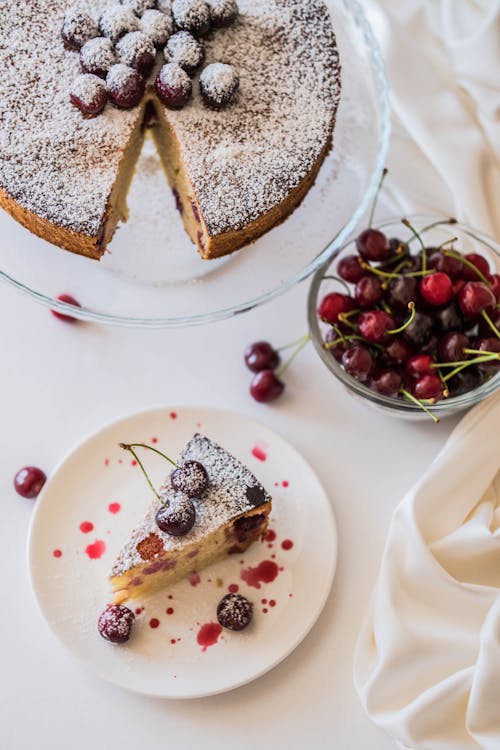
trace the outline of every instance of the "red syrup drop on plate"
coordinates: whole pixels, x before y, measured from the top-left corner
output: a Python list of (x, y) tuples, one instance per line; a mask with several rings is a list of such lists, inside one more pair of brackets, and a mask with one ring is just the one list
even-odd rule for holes
[(168, 615), (172, 615), (174, 613), (174, 609), (172, 607), (168, 607), (166, 610), (166, 614)]
[(222, 626), (218, 623), (214, 622), (210, 622), (202, 625), (197, 635), (197, 643), (202, 647), (202, 651), (206, 651), (208, 647), (216, 644), (218, 640), (219, 636), (222, 631)]
[(149, 623), (150, 627), (154, 629), (155, 629), (160, 625), (160, 621), (156, 618), (152, 618)]
[(62, 551), (59, 549), (54, 549), (52, 555), (53, 553), (53, 557), (58, 558), (62, 557)]
[(289, 486), (289, 482), (287, 480), (283, 480), (282, 482), (282, 486), (285, 488), (287, 488)]
[(93, 531), (94, 527), (93, 523), (88, 521), (85, 521), (81, 523), (79, 527), (81, 532), (86, 534), (87, 533), (91, 533), (89, 532)]
[(266, 534), (264, 538), (264, 541), (269, 542), (273, 542), (276, 538), (276, 533), (273, 529), (269, 529)]
[(105, 542), (101, 540), (97, 540), (92, 544), (88, 545), (85, 550), (86, 553), (90, 559), (99, 559), (104, 553), (106, 549)]
[(233, 584), (235, 583), (228, 585), (228, 591), (231, 593), (237, 593), (239, 589), (239, 588), (238, 584)]
[(108, 511), (113, 514), (114, 514), (118, 513), (121, 509), (121, 504), (117, 502), (113, 502), (108, 505)]
[(287, 551), (293, 548), (293, 541), (289, 539), (285, 539), (282, 543), (281, 545), (282, 549)]
[(188, 579), (190, 584), (194, 587), (199, 584), (201, 580), (199, 574), (195, 573), (190, 575)]
[(171, 419), (176, 419), (177, 417), (177, 413), (173, 411), (169, 413), (169, 415)]
[(261, 461), (266, 461), (267, 457), (267, 455), (263, 448), (257, 444), (252, 448), (251, 452), (253, 456), (257, 459)]
[(250, 567), (242, 570), (240, 574), (242, 579), (250, 586), (259, 589), (261, 588), (261, 583), (269, 583), (275, 580), (278, 574), (278, 566), (273, 560), (264, 560), (255, 567), (254, 568)]
[(151, 443), (156, 444), (158, 442), (158, 438), (156, 437), (152, 437), (151, 439)]

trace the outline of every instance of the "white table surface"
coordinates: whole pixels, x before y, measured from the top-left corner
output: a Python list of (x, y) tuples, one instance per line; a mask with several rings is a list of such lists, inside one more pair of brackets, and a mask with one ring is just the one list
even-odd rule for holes
[[(1, 682), (0, 695), (0, 746), (3, 750), (128, 749), (165, 747), (180, 750), (203, 747), (212, 750), (335, 748), (342, 750), (389, 750), (395, 744), (366, 719), (354, 690), (351, 674), (352, 652), (365, 604), (376, 575), (391, 512), (411, 484), (428, 468), (456, 421), (408, 423), (375, 413), (347, 396), (317, 358), (311, 344), (287, 371), (287, 394), (273, 406), (258, 405), (248, 396), (249, 373), (242, 364), (242, 348), (252, 340), (267, 338), (279, 346), (304, 332), (307, 281), (289, 294), (261, 308), (207, 328), (166, 331), (112, 329), (88, 324), (64, 325), (46, 310), (4, 285), (0, 285), (0, 321), (3, 356), (0, 371), (1, 426), (0, 479), (0, 530), (3, 612), (0, 621)], [(339, 529), (339, 557), (336, 579), (325, 610), (310, 635), (286, 661), (255, 683), (221, 696), (184, 702), (144, 698), (121, 690), (88, 673), (57, 642), (37, 609), (28, 581), (25, 549), (33, 502), (16, 496), (11, 478), (22, 465), (35, 464), (49, 471), (81, 438), (108, 421), (150, 405), (196, 403), (239, 410), (260, 419), (288, 438), (313, 466), (329, 493)]]

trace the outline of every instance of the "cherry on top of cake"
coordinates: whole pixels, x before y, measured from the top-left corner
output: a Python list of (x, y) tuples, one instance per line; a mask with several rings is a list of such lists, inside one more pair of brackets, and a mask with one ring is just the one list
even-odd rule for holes
[[(237, 18), (238, 8), (234, 0), (173, 0), (171, 5), (150, 0), (123, 0), (106, 7), (97, 19), (77, 6), (66, 10), (61, 31), (63, 42), (68, 50), (79, 51), (82, 74), (75, 79), (70, 92), (70, 101), (87, 119), (102, 113), (108, 101), (120, 109), (130, 109), (138, 105), (144, 96), (147, 80), (158, 60), (162, 46), (165, 63), (157, 72), (155, 83), (157, 95), (166, 107), (177, 109), (184, 107), (192, 96), (192, 85), (189, 78), (203, 62), (205, 55), (204, 45), (199, 38), (213, 30), (231, 25)], [(238, 72), (227, 62), (216, 62), (206, 67), (200, 79), (200, 90), (203, 100), (209, 108), (220, 109), (232, 103), (239, 85)], [(105, 78), (105, 83), (99, 83), (93, 76)]]

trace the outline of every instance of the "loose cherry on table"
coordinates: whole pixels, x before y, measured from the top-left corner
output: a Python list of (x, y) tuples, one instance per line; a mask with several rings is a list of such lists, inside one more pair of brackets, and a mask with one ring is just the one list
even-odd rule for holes
[(40, 469), (33, 466), (26, 466), (19, 470), (16, 474), (13, 481), (14, 487), (17, 493), (24, 498), (33, 499), (38, 496), (46, 481), (46, 474)]
[[(52, 315), (58, 319), (68, 323), (76, 323), (77, 319), (69, 314), (60, 312), (59, 310), (51, 309)], [(72, 296), (66, 293), (58, 295), (57, 300), (76, 307), (81, 307), (80, 303)]]
[[(250, 384), (250, 394), (253, 399), (261, 403), (268, 403), (275, 400), (283, 393), (285, 386), (282, 376), (293, 360), (311, 338), (306, 335), (281, 347), (280, 349), (275, 349), (268, 341), (258, 341), (249, 345), (244, 352), (244, 360), (248, 369), (255, 373)], [(280, 351), (292, 348), (292, 352), (287, 361), (276, 371), (281, 362)]]

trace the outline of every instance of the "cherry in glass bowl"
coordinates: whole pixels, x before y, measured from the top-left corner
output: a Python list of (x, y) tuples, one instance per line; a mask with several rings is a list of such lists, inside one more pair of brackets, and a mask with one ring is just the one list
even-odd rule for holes
[[(434, 403), (430, 400), (424, 400), (424, 407), (400, 395), (388, 396), (372, 387), (372, 378), (385, 369), (377, 360), (379, 350), (375, 349), (375, 362), (372, 368), (363, 351), (353, 351), (342, 360), (333, 356), (331, 347), (325, 346), (333, 327), (319, 318), (318, 309), (324, 298), (332, 293), (347, 295), (346, 287), (337, 278), (340, 268), (342, 277), (353, 279), (348, 285), (350, 296), (354, 296), (357, 283), (361, 301), (366, 303), (366, 309), (383, 309), (383, 300), (377, 300), (378, 293), (377, 284), (358, 281), (367, 276), (357, 271), (351, 257), (357, 255), (356, 234), (317, 271), (311, 283), (308, 299), (308, 321), (310, 333), (316, 352), (334, 377), (342, 383), (350, 394), (386, 414), (412, 420), (429, 419), (429, 412), (435, 420), (456, 414), (478, 403), (500, 387), (500, 370), (492, 366), (489, 371), (483, 369), (483, 381), (469, 390), (465, 390), (467, 377), (463, 376), (465, 392), (439, 399)], [(445, 247), (463, 255), (476, 254), (487, 261), (490, 274), (498, 274), (500, 270), (500, 245), (485, 234), (471, 227), (443, 217), (423, 215), (407, 216), (407, 220), (420, 235), (426, 248), (437, 248), (451, 239), (456, 239)], [(396, 238), (408, 244), (410, 254), (418, 258), (421, 247), (418, 239), (402, 221), (402, 217), (395, 217), (375, 227), (389, 239)], [(421, 277), (416, 276), (416, 312), (431, 317), (434, 322), (437, 315), (442, 316), (447, 303), (430, 305), (422, 294), (420, 286)], [(403, 311), (406, 293), (411, 292), (410, 283), (395, 291), (401, 295), (400, 315), (396, 325), (411, 315), (409, 310)], [(476, 336), (496, 339), (494, 332), (489, 330), (482, 317), (478, 317), (482, 332)], [(335, 295), (329, 299), (335, 317), (338, 301)], [(369, 273), (367, 278), (386, 281), (383, 277)], [(457, 299), (458, 292), (454, 285), (464, 285), (454, 280), (453, 296)], [(352, 340), (352, 345), (360, 344), (363, 350), (364, 341)], [(466, 281), (481, 281), (475, 278), (472, 272)], [(446, 290), (441, 287), (437, 290), (444, 298)], [(434, 356), (442, 362), (442, 350)], [(420, 353), (419, 347), (413, 347), (413, 354)], [(350, 369), (358, 374), (356, 378), (349, 374)], [(370, 262), (376, 269), (381, 263)], [(382, 346), (386, 347), (388, 339), (384, 338)], [(452, 371), (443, 367), (443, 373)], [(482, 262), (475, 260), (481, 268)]]

